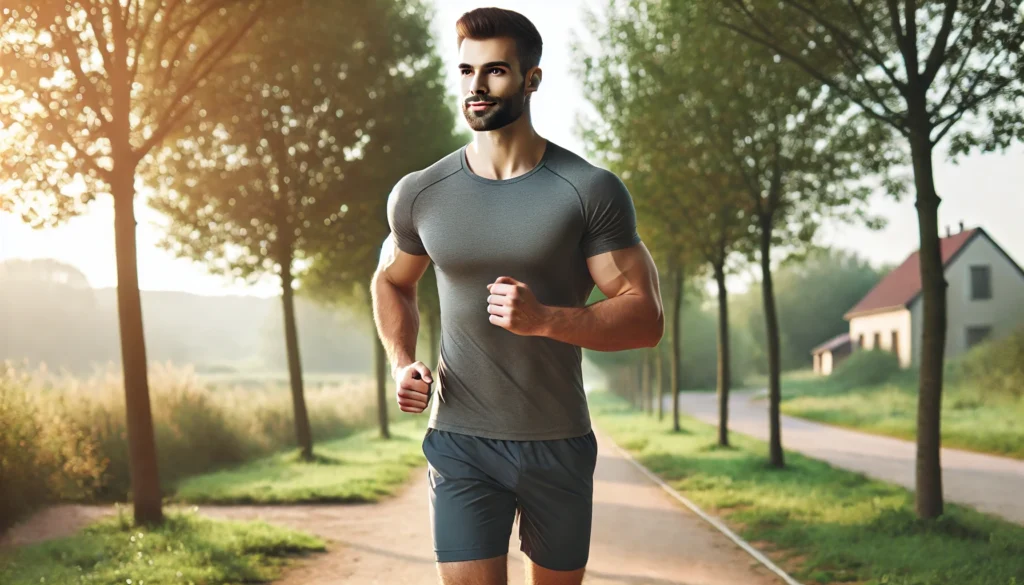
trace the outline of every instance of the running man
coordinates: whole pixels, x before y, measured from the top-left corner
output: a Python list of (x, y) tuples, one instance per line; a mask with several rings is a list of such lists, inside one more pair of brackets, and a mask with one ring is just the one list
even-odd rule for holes
[[(627, 188), (615, 174), (538, 135), (531, 124), (530, 99), (541, 83), (541, 37), (531, 21), (515, 11), (484, 7), (464, 14), (456, 23), (460, 59), (462, 111), (475, 139), (427, 168), (405, 175), (388, 195), (387, 212), (391, 233), (385, 241), (371, 287), (376, 328), (391, 362), (401, 411), (423, 413), (433, 394), (434, 372), (414, 355), (419, 324), (415, 287), (431, 261), (435, 266), (441, 310), (441, 341), (436, 374), (438, 385), (422, 447), (428, 463), (430, 514), (437, 567), (443, 585), (504, 585), (510, 531), (518, 519), (521, 549), (527, 556), (527, 582), (538, 585), (580, 585), (589, 555), (594, 471), (598, 454), (581, 375), (582, 347), (605, 352), (655, 346), (664, 334), (663, 313), (655, 264), (637, 232), (635, 208)], [(608, 298), (585, 307), (595, 284)]]

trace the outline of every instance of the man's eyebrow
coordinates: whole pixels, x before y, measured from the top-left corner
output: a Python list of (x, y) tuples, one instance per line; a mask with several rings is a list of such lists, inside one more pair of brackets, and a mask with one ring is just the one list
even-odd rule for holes
[[(480, 67), (487, 69), (496, 66), (503, 66), (507, 68), (511, 69), (511, 65), (507, 62), (503, 61), (492, 61), (484, 64)], [(472, 68), (472, 65), (465, 63), (460, 63), (458, 66), (459, 69), (466, 68)]]

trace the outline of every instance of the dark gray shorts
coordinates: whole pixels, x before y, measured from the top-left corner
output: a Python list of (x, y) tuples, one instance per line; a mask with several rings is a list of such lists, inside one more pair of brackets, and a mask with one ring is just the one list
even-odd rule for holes
[(430, 511), (436, 562), (447, 562), (486, 559), (507, 554), (513, 523), (518, 513), (521, 548), (535, 564), (553, 570), (574, 570), (584, 567), (588, 561), (592, 520), (593, 478), (598, 449), (594, 433), (563, 439), (529, 441), (492, 439), (428, 428), (421, 445), (428, 464)]

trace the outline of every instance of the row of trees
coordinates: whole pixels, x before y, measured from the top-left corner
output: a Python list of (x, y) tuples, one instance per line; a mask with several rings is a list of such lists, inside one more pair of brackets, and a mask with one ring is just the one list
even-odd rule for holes
[(1024, 62), (1021, 58), (1024, 24), (1020, 2), (896, 1), (853, 0), (823, 4), (793, 0), (667, 1), (632, 0), (608, 3), (603, 23), (591, 13), (586, 24), (596, 38), (594, 53), (575, 45), (586, 92), (597, 112), (582, 132), (593, 155), (621, 174), (633, 191), (645, 239), (665, 269), (669, 295), (674, 428), (678, 429), (678, 362), (681, 280), (710, 272), (719, 286), (719, 355), (720, 443), (726, 444), (729, 373), (728, 312), (724, 275), (733, 261), (752, 260), (759, 265), (766, 339), (770, 409), (770, 464), (784, 466), (779, 419), (781, 350), (772, 271), (781, 256), (800, 254), (824, 220), (859, 221), (876, 228), (881, 222), (869, 214), (865, 198), (879, 188), (898, 198), (908, 182), (897, 172), (906, 160), (911, 161), (919, 221), (924, 309), (924, 333), (919, 394), (916, 505), (920, 517), (937, 517), (943, 510), (939, 456), (939, 415), (945, 335), (945, 283), (942, 273), (932, 161), (935, 147), (948, 135), (951, 157), (979, 148), (996, 149), (1024, 136)]
[[(136, 193), (143, 184), (156, 190), (148, 202), (169, 219), (162, 245), (178, 255), (200, 261), (216, 273), (252, 279), (269, 274), (279, 276), (298, 445), (304, 457), (313, 459), (312, 439), (303, 396), (294, 297), (297, 285), (311, 296), (333, 303), (361, 303), (370, 316), (366, 286), (376, 265), (379, 246), (388, 232), (383, 196), (404, 173), (425, 166), (458, 146), (453, 111), (447, 100), (441, 63), (428, 27), (432, 17), (421, 2), (302, 1), (285, 4), (258, 0), (163, 0), (155, 2), (79, 0), (60, 3), (12, 2), (0, 10), (0, 119), (8, 140), (21, 146), (0, 161), (0, 180), (13, 195), (0, 204), (35, 227), (53, 226), (84, 212), (92, 201), (107, 194), (113, 199), (118, 283), (118, 308), (135, 521), (157, 523), (163, 518), (149, 397), (146, 354), (136, 260)], [(379, 378), (382, 434), (387, 435), (385, 379)], [(377, 348), (377, 372), (387, 371), (382, 348)]]

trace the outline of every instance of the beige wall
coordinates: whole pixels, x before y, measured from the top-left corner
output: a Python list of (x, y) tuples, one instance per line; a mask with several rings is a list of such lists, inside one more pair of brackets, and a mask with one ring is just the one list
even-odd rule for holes
[(880, 334), (880, 349), (891, 351), (892, 331), (897, 331), (898, 355), (902, 367), (909, 367), (912, 358), (911, 347), (911, 312), (906, 309), (896, 309), (892, 311), (855, 317), (850, 320), (850, 334), (854, 352), (859, 349), (858, 343), (860, 335), (864, 334), (864, 349), (874, 349), (874, 336), (876, 332)]
[(821, 373), (824, 375), (831, 375), (833, 368), (833, 355), (831, 351), (826, 351), (821, 354)]
[[(966, 327), (971, 326), (992, 326), (991, 337), (998, 338), (1007, 335), (1024, 322), (1024, 277), (985, 236), (975, 237), (960, 253), (955, 261), (946, 268), (945, 275), (948, 284), (947, 293), (947, 325), (946, 358), (953, 358), (966, 351)], [(970, 295), (970, 269), (971, 265), (987, 265), (991, 267), (992, 298), (985, 300), (971, 300)], [(912, 323), (916, 342), (921, 337), (922, 303), (919, 297), (911, 306)], [(920, 342), (914, 344), (913, 360), (915, 364), (919, 363)]]

